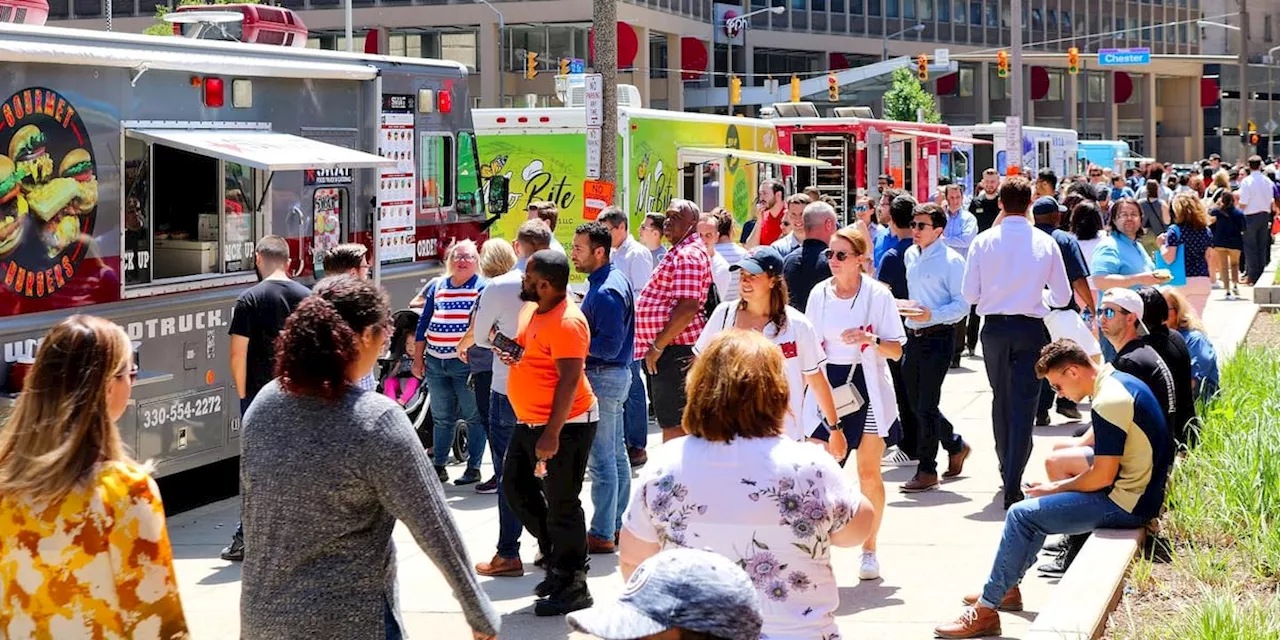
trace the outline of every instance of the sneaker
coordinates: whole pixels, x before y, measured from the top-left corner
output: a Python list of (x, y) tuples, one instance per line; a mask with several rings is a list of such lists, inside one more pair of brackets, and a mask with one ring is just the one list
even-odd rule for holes
[(1220, 290), (1224, 288), (1222, 284), (1216, 281), (1212, 283), (1211, 288), (1214, 290)]
[(896, 444), (888, 448), (882, 458), (882, 463), (888, 465), (903, 466), (915, 463), (908, 454), (900, 449)]
[(498, 481), (496, 477), (492, 477), (487, 481), (476, 486), (475, 491), (480, 494), (496, 494), (498, 490)]
[(974, 606), (966, 608), (962, 614), (953, 622), (935, 627), (935, 636), (941, 638), (955, 639), (964, 638), (978, 638), (1002, 635), (999, 613), (992, 609)]
[(434, 468), (437, 474), (438, 479), (441, 484), (445, 484), (449, 481), (449, 477), (447, 472), (445, 466), (441, 465), (434, 465)]
[(558, 578), (559, 588), (550, 593), (546, 597), (535, 604), (535, 616), (542, 617), (564, 616), (569, 613), (591, 607), (594, 603), (586, 582), (586, 571), (578, 571)]
[(1060, 415), (1072, 420), (1080, 420), (1083, 416), (1074, 402), (1064, 402), (1057, 405), (1056, 412)]
[(230, 545), (221, 550), (220, 556), (224, 561), (241, 562), (244, 560), (244, 541), (242, 537), (238, 536), (234, 536)]
[(1042, 551), (1049, 553), (1056, 554), (1066, 549), (1068, 536), (1060, 536), (1052, 542), (1046, 544), (1042, 547)]
[(473, 468), (469, 468), (465, 470), (463, 475), (455, 481), (455, 486), (463, 486), (480, 482), (482, 477), (479, 469)]
[(1042, 577), (1059, 577), (1063, 576), (1083, 547), (1088, 538), (1088, 534), (1066, 536), (1064, 548), (1048, 563), (1038, 566), (1037, 570)]
[(874, 551), (863, 551), (861, 558), (859, 576), (860, 580), (872, 580), (880, 577), (880, 567)]
[(1232, 287), (1231, 292), (1229, 298), (1232, 299), (1239, 299), (1240, 295), (1237, 287)]

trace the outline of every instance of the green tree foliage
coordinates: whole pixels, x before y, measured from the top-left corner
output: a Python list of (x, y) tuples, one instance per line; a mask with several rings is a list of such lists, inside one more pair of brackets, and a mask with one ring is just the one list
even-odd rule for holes
[(917, 109), (924, 109), (924, 121), (928, 123), (941, 123), (941, 117), (938, 111), (935, 96), (926, 92), (912, 70), (900, 68), (892, 71), (891, 89), (883, 95), (884, 115), (885, 119), (913, 122), (917, 120)]
[[(171, 10), (168, 6), (161, 5), (156, 7), (155, 16), (155, 23), (143, 30), (143, 34), (161, 36), (174, 36), (173, 25), (164, 21), (163, 17)], [(261, 0), (179, 0), (176, 6), (183, 6), (211, 4), (215, 5), (234, 4), (261, 4)]]

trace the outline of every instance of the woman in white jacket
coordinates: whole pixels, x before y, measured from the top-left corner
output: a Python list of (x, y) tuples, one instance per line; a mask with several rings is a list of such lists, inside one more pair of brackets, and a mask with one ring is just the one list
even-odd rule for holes
[[(871, 256), (870, 245), (865, 235), (848, 226), (832, 235), (827, 253), (833, 277), (816, 284), (810, 295), (806, 310), (827, 355), (827, 377), (836, 392), (838, 412), (842, 414), (839, 425), (818, 427), (812, 437), (828, 441), (829, 450), (840, 460), (856, 449), (856, 464), (861, 490), (874, 506), (876, 515), (871, 534), (864, 543), (860, 569), (860, 579), (876, 579), (880, 574), (876, 553), (877, 536), (885, 504), (885, 490), (880, 466), (890, 428), (898, 417), (898, 409), (886, 359), (901, 359), (906, 336), (894, 297), (888, 287), (864, 273), (863, 265)], [(852, 410), (857, 403), (841, 403), (851, 394), (841, 394), (839, 388), (848, 383), (863, 401), (856, 410)]]

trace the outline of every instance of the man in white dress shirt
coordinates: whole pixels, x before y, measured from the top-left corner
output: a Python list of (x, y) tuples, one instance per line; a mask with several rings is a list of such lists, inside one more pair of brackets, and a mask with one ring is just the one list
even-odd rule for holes
[(1262, 159), (1255, 155), (1248, 158), (1249, 174), (1240, 181), (1238, 190), (1239, 208), (1244, 211), (1246, 219), (1242, 257), (1245, 274), (1249, 284), (1256, 283), (1268, 262), (1269, 240), (1272, 207), (1274, 200), (1273, 182), (1261, 171)]
[(1070, 298), (1071, 291), (1059, 247), (1050, 236), (1034, 228), (1028, 214), (1032, 193), (1031, 183), (1023, 176), (1012, 176), (999, 189), (999, 197), (1004, 213), (994, 226), (977, 236), (970, 247), (962, 288), (964, 297), (984, 319), (981, 335), (986, 370), (993, 393), (992, 413), (997, 453), (1004, 482), (1004, 505), (1006, 510), (1024, 497), (1021, 488), (1022, 475), (1032, 449), (1032, 432), (1039, 393), (1039, 381), (1034, 370), (1042, 346), (1048, 343), (1043, 320), (1052, 307), (1064, 307)]

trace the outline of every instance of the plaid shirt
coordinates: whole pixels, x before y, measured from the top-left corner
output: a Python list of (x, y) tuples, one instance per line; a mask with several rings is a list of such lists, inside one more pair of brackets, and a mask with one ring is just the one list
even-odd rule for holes
[[(635, 359), (641, 359), (670, 320), (672, 311), (680, 299), (697, 299), (700, 306), (705, 303), (712, 281), (710, 258), (700, 237), (692, 232), (685, 239), (670, 249), (655, 267), (650, 280), (637, 296), (635, 304)], [(671, 343), (677, 345), (694, 345), (705, 324), (705, 317), (700, 309), (687, 326)]]

